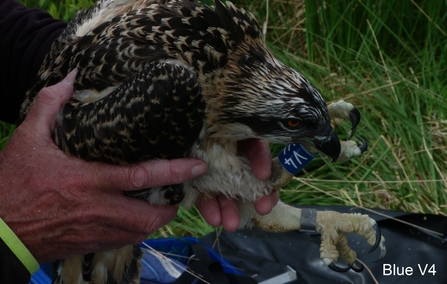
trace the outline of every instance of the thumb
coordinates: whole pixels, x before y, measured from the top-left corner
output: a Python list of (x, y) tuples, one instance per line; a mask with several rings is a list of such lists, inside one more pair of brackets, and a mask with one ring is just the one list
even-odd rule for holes
[(53, 131), (56, 125), (56, 116), (66, 102), (72, 97), (73, 91), (73, 82), (78, 71), (75, 69), (66, 76), (62, 81), (55, 85), (43, 88), (37, 95), (34, 103), (27, 116), (26, 120), (31, 121), (36, 126), (40, 125), (43, 126), (48, 126), (43, 131), (50, 133)]

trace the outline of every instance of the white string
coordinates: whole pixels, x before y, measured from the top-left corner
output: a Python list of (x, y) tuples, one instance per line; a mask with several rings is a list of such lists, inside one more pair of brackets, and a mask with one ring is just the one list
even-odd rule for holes
[[(161, 253), (156, 250), (147, 244), (143, 242), (142, 244), (152, 252), (155, 254), (168, 261), (172, 264), (178, 268), (185, 269), (182, 266), (168, 258)], [(187, 268), (185, 271), (185, 272), (190, 274), (200, 280), (207, 284), (211, 284), (211, 283), (206, 281), (202, 276), (192, 271)]]

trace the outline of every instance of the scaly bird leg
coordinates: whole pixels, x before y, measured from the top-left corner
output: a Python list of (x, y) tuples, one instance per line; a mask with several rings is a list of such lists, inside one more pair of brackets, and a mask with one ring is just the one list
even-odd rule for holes
[[(343, 272), (352, 269), (357, 272), (362, 271), (363, 266), (356, 261), (356, 252), (349, 247), (345, 233), (355, 233), (365, 238), (372, 247), (370, 252), (375, 250), (379, 245), (381, 253), (378, 260), (382, 260), (386, 253), (385, 240), (381, 234), (376, 222), (367, 215), (355, 214), (343, 214), (333, 211), (319, 211), (311, 209), (299, 209), (279, 202), (268, 215), (262, 216), (255, 214), (252, 215), (252, 222), (258, 227), (266, 231), (275, 232), (281, 232), (304, 229), (317, 231), (321, 234), (320, 257), (326, 265), (334, 271)], [(341, 268), (335, 265), (335, 261), (340, 257), (350, 266), (346, 268)]]
[[(241, 215), (247, 216), (251, 216), (251, 222), (258, 227), (264, 230), (274, 232), (282, 232), (296, 230), (313, 230), (319, 232), (322, 240), (320, 248), (320, 256), (324, 263), (332, 269), (336, 271), (345, 271), (352, 269), (357, 272), (362, 270), (363, 266), (356, 262), (356, 253), (350, 248), (345, 233), (356, 233), (361, 236), (363, 236), (372, 247), (370, 252), (375, 250), (379, 245), (380, 251), (379, 260), (383, 259), (386, 253), (385, 241), (376, 222), (367, 215), (355, 214), (342, 214), (338, 212), (330, 211), (319, 211), (311, 209), (301, 209), (284, 204), (280, 201), (272, 210), (270, 214), (263, 216), (258, 215), (255, 211), (253, 207), (243, 203), (239, 206), (241, 210)], [(274, 189), (278, 190), (292, 179), (293, 175), (286, 171), (276, 157), (272, 164), (272, 174), (271, 179), (275, 184)], [(340, 256), (349, 266), (348, 268), (340, 268), (334, 264)]]
[[(376, 222), (367, 215), (355, 214), (342, 214), (338, 212), (330, 211), (318, 211), (314, 209), (299, 209), (280, 202), (273, 209), (270, 214), (263, 216), (258, 215), (252, 207), (248, 206), (240, 206), (243, 215), (247, 216), (251, 216), (251, 222), (263, 230), (274, 232), (282, 232), (294, 230), (312, 230), (321, 233), (320, 257), (327, 266), (332, 269), (339, 272), (344, 272), (350, 269), (358, 272), (363, 270), (363, 266), (356, 261), (356, 252), (350, 248), (346, 237), (346, 233), (355, 233), (365, 238), (372, 247), (370, 253), (380, 246), (380, 255), (378, 260), (383, 259), (386, 253), (385, 241)], [(360, 113), (352, 104), (341, 101), (329, 105), (328, 108), (332, 126), (334, 128), (340, 124), (343, 120), (349, 117), (352, 124), (351, 138), (354, 135), (356, 128), (360, 121)], [(347, 160), (355, 156), (359, 155), (367, 149), (367, 142), (361, 138), (362, 144), (359, 146), (354, 140), (341, 141), (341, 152), (337, 161)], [(293, 175), (283, 168), (277, 157), (275, 158), (272, 165), (272, 175), (270, 179), (274, 184), (274, 190), (278, 190), (292, 179)], [(346, 268), (341, 268), (334, 264), (340, 256), (349, 266)]]
[[(353, 105), (342, 100), (335, 102), (328, 105), (328, 110), (331, 124), (333, 128), (334, 128), (341, 124), (345, 119), (349, 117), (352, 124), (351, 134), (349, 138), (350, 139), (353, 137), (356, 131), (356, 128), (360, 121), (361, 116), (359, 111)], [(341, 150), (339, 158), (338, 157), (337, 162), (348, 160), (351, 158), (359, 155), (367, 150), (368, 146), (365, 140), (361, 138), (359, 138), (363, 143), (359, 146), (356, 141), (351, 140), (345, 141), (341, 141)]]
[(353, 137), (356, 131), (356, 127), (357, 127), (359, 123), (361, 118), (360, 113), (357, 108), (350, 103), (343, 101), (345, 100), (339, 100), (341, 101), (334, 102), (328, 105), (328, 110), (331, 124), (333, 128), (334, 128), (341, 124), (345, 119), (349, 117), (351, 121), (352, 125), (351, 134), (349, 139)]

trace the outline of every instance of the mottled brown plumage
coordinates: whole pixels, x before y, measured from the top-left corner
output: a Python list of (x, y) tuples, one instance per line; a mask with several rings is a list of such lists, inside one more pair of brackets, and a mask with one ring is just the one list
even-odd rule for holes
[[(79, 12), (63, 34), (53, 45), (40, 70), (36, 83), (29, 91), (21, 112), (22, 120), (31, 106), (38, 91), (44, 87), (59, 82), (73, 69), (78, 69), (72, 100), (63, 107), (54, 135), (55, 143), (67, 153), (86, 159), (124, 165), (155, 158), (175, 158), (189, 156), (203, 159), (208, 163), (209, 171), (207, 175), (180, 185), (175, 185), (138, 191), (132, 196), (145, 199), (152, 204), (175, 204), (181, 202), (186, 206), (192, 206), (199, 195), (214, 196), (221, 194), (238, 199), (241, 215), (241, 226), (256, 225), (271, 232), (301, 229), (301, 209), (288, 206), (280, 202), (269, 215), (262, 217), (257, 214), (253, 205), (258, 198), (279, 189), (290, 181), (292, 175), (283, 169), (278, 160), (273, 161), (271, 178), (263, 182), (253, 177), (248, 159), (237, 154), (236, 141), (248, 138), (259, 138), (275, 143), (301, 143), (314, 152), (322, 152), (336, 160), (348, 159), (359, 154), (366, 149), (366, 145), (359, 146), (353, 141), (339, 141), (332, 129), (344, 119), (350, 117), (358, 123), (359, 115), (351, 104), (341, 101), (328, 107), (319, 92), (299, 73), (281, 63), (267, 48), (262, 39), (260, 28), (253, 15), (228, 3), (215, 2), (215, 7), (200, 5), (192, 1), (166, 0), (101, 0), (88, 10)], [(96, 283), (138, 283), (138, 249), (128, 246), (120, 250), (72, 257), (62, 261), (58, 283), (82, 283), (87, 280)], [(345, 238), (344, 233), (350, 231), (356, 232), (366, 237), (371, 244), (376, 243), (375, 224), (368, 216), (352, 215), (341, 216), (334, 213), (318, 212), (316, 216), (316, 227), (323, 239), (321, 256), (327, 265), (339, 258), (337, 248), (345, 261), (355, 268), (355, 253), (349, 247), (335, 247)], [(105, 260), (116, 259), (119, 254), (123, 261), (108, 266)], [(341, 227), (334, 224), (334, 220), (340, 220)]]

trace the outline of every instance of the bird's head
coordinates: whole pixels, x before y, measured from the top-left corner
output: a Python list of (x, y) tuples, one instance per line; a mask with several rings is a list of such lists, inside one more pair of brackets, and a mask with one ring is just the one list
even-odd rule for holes
[(212, 82), (202, 85), (207, 108), (207, 131), (208, 137), (226, 140), (239, 140), (249, 138), (260, 138), (270, 142), (283, 144), (296, 143), (302, 144), (311, 151), (322, 152), (336, 161), (340, 153), (340, 141), (331, 126), (326, 103), (320, 93), (303, 75), (279, 62), (265, 47), (256, 47), (251, 46), (231, 56), (225, 68), (212, 76)]
[(239, 140), (249, 138), (260, 138), (270, 142), (283, 144), (296, 143), (302, 144), (311, 151), (320, 152), (336, 160), (340, 153), (340, 141), (331, 126), (326, 103), (320, 93), (303, 75), (280, 62), (268, 49), (264, 43), (259, 27), (253, 16), (231, 6), (227, 8), (217, 6), (218, 15), (222, 18), (227, 15), (225, 19), (229, 19), (225, 30), (230, 32), (224, 36), (225, 41), (229, 43), (227, 47), (228, 52), (223, 55), (219, 54), (220, 66), (200, 75), (202, 90), (207, 107), (206, 114), (207, 136), (212, 139), (227, 140)]

